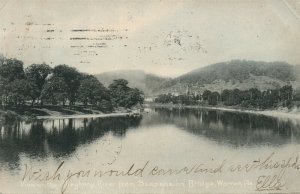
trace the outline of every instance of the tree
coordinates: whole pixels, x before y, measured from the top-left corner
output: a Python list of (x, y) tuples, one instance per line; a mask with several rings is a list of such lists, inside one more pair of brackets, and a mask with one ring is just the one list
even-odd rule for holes
[[(7, 59), (3, 57), (1, 57), (0, 64), (0, 86), (1, 104), (5, 107), (8, 103), (13, 104), (14, 104), (12, 97), (12, 95), (15, 99), (22, 96), (24, 94), (17, 95), (17, 91), (23, 92), (20, 90), (23, 89), (18, 87), (16, 88), (12, 87), (18, 82), (14, 82), (16, 80), (24, 80), (25, 76), (23, 68), (23, 62), (19, 60), (15, 59)], [(24, 84), (20, 82), (19, 82), (19, 83)]]
[(0, 67), (2, 65), (5, 59), (5, 56), (4, 58), (3, 54), (0, 53)]
[(7, 97), (7, 91), (6, 93), (5, 87), (6, 83), (4, 79), (0, 76), (0, 105), (4, 108)]
[(228, 100), (230, 96), (230, 90), (226, 89), (222, 91), (221, 94), (221, 101), (228, 101)]
[[(31, 83), (33, 88), (34, 88), (35, 92), (32, 93), (32, 101), (34, 102), (35, 98), (36, 99), (40, 100), (41, 93), (47, 77), (51, 74), (52, 70), (52, 69), (49, 65), (43, 64), (33, 64), (31, 65), (25, 69), (25, 73), (28, 80), (30, 80)], [(41, 102), (41, 106), (43, 104), (42, 100)]]
[(261, 91), (260, 91), (256, 88), (251, 88), (250, 90), (249, 88), (250, 95), (250, 99), (253, 100), (257, 100), (261, 99)]
[(202, 95), (203, 100), (209, 100), (209, 97), (211, 93), (211, 91), (207, 90), (205, 90)]
[(279, 96), (281, 100), (282, 101), (284, 102), (284, 106), (287, 106), (291, 104), (291, 101), (293, 97), (293, 89), (291, 85), (285, 85), (287, 86), (282, 86), (284, 87), (280, 88), (280, 92)]
[(128, 93), (128, 100), (125, 107), (130, 108), (138, 104), (143, 104), (144, 98), (144, 93), (140, 90), (136, 88), (132, 88), (134, 89), (130, 89), (130, 91)]
[(175, 97), (172, 97), (171, 94), (162, 94), (158, 95), (155, 99), (155, 102), (160, 103), (168, 103), (173, 102), (175, 105)]
[(114, 102), (115, 106), (119, 106), (129, 108), (139, 103), (142, 103), (144, 99), (143, 94), (139, 89), (135, 88), (133, 89), (127, 86), (128, 85), (128, 81), (123, 79), (117, 79), (119, 80), (114, 80), (112, 84), (110, 84), (108, 88)]
[(80, 86), (78, 90), (78, 99), (85, 105), (87, 105), (89, 103), (95, 105), (97, 105), (105, 96), (107, 92), (105, 87), (98, 81), (98, 79), (91, 75), (86, 75), (82, 80)]
[(228, 97), (228, 98), (225, 102), (224, 100), (224, 105), (232, 106), (240, 104), (242, 100), (242, 91), (238, 90), (240, 89), (235, 89), (233, 90), (229, 90)]
[(297, 90), (298, 89), (294, 90), (293, 99), (293, 100), (298, 101), (300, 101), (300, 90), (299, 89)]
[(67, 86), (66, 90), (67, 96), (70, 105), (74, 105), (76, 101), (78, 94), (78, 90), (82, 76), (77, 70), (76, 68), (70, 67), (66, 65), (58, 65), (53, 69), (53, 73), (54, 77), (58, 77), (62, 78)]
[(6, 82), (10, 82), (15, 80), (18, 79), (23, 79), (25, 78), (25, 74), (23, 68), (23, 62), (19, 60), (15, 59), (5, 59), (0, 66), (0, 75)]
[(10, 103), (15, 105), (17, 107), (25, 104), (25, 101), (29, 99), (31, 94), (30, 93), (32, 90), (32, 88), (28, 80), (24, 79), (18, 79), (11, 82), (7, 85), (6, 89), (8, 92), (8, 99)]
[(68, 87), (63, 78), (59, 77), (52, 76), (51, 78), (47, 80), (43, 87), (41, 94), (41, 99), (44, 99), (49, 101), (53, 104), (61, 103), (64, 105), (65, 105), (67, 97), (68, 97), (67, 91)]
[(213, 106), (217, 105), (220, 98), (220, 94), (217, 92), (212, 92), (209, 96), (208, 104)]
[(110, 84), (108, 88), (115, 104), (115, 106), (119, 106), (126, 107), (126, 101), (127, 95), (130, 89), (127, 85), (128, 85), (128, 81), (124, 79), (117, 79), (119, 80), (114, 80), (113, 83)]

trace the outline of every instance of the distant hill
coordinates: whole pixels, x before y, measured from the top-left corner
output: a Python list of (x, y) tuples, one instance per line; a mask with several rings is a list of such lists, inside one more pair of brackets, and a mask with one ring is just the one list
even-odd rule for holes
[(294, 66), (284, 62), (261, 62), (257, 61), (235, 60), (232, 61), (213, 64), (202, 68), (197, 69), (171, 80), (165, 82), (162, 86), (160, 90), (161, 93), (177, 92), (180, 93), (188, 91), (186, 90), (192, 91), (201, 92), (207, 89), (214, 91), (221, 91), (225, 89), (232, 89), (237, 88), (243, 90), (251, 88), (257, 88), (261, 90), (265, 90), (274, 88), (278, 88), (291, 83), (296, 88), (300, 88), (299, 80), (300, 76), (300, 66)]
[(142, 90), (147, 96), (151, 95), (159, 90), (162, 86), (162, 84), (170, 80), (169, 78), (165, 78), (161, 77), (151, 74), (145, 73), (144, 71), (140, 70), (117, 70), (119, 71), (104, 72), (106, 73), (96, 74), (95, 76), (100, 82), (106, 86), (107, 86), (113, 82), (113, 80), (118, 79), (125, 79), (129, 82), (129, 86), (131, 87), (135, 87)]
[(148, 74), (140, 70), (124, 70), (108, 72), (95, 75), (105, 86), (108, 86), (113, 80), (122, 78), (128, 80), (130, 87), (136, 87), (144, 91), (147, 96), (151, 96), (162, 93), (185, 93), (186, 91), (195, 92), (202, 92), (207, 89), (220, 92), (225, 89), (233, 89), (237, 88), (241, 90), (244, 90), (252, 88), (258, 88), (259, 90), (263, 90), (279, 88), (288, 84), (292, 84), (294, 88), (300, 90), (300, 66), (296, 66), (283, 62), (267, 62), (238, 60), (232, 60), (232, 61), (213, 64), (205, 67), (196, 69), (188, 73), (172, 79), (160, 77), (152, 74)]

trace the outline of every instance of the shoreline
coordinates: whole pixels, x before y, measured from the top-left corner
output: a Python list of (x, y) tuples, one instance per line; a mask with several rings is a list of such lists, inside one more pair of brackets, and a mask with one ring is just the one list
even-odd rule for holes
[[(254, 114), (258, 114), (266, 116), (284, 119), (289, 119), (300, 120), (300, 109), (294, 110), (284, 110), (286, 111), (280, 110), (259, 110), (243, 109), (239, 107), (223, 107), (207, 106), (195, 105), (161, 104), (147, 104), (146, 102), (145, 107), (177, 108), (205, 109), (216, 110), (231, 112), (236, 112)], [(124, 110), (122, 111), (107, 113), (97, 112), (89, 113), (77, 112), (77, 110), (75, 114), (62, 114), (62, 112), (52, 112), (49, 110), (52, 114), (46, 115), (41, 115), (31, 116), (20, 114), (10, 110), (5, 111), (1, 110), (0, 115), (1, 117), (5, 117), (8, 113), (12, 117), (18, 118), (22, 120), (44, 120), (42, 119), (48, 120), (55, 119), (88, 118), (100, 118), (115, 117), (138, 116), (142, 114), (141, 112), (135, 112), (134, 110), (130, 110), (130, 112)]]
[(183, 105), (163, 104), (147, 104), (147, 106), (152, 107), (156, 107), (175, 108), (185, 108), (204, 109), (217, 110), (231, 112), (239, 112), (243, 113), (258, 114), (273, 117), (280, 118), (291, 119), (300, 120), (300, 110), (298, 109), (299, 112), (295, 112), (289, 111), (288, 112), (279, 110), (254, 110), (230, 107), (216, 107), (210, 106), (190, 105)]
[(84, 111), (80, 111), (75, 109), (70, 109), (66, 107), (58, 107), (61, 109), (55, 110), (54, 111), (53, 107), (49, 108), (45, 107), (41, 108), (34, 107), (34, 108), (29, 107), (25, 107), (21, 113), (20, 110), (15, 111), (17, 110), (12, 109), (2, 110), (0, 108), (0, 121), (9, 120), (21, 120), (25, 121), (34, 120), (43, 120), (43, 119), (47, 120), (55, 119), (88, 118), (98, 118), (115, 117), (138, 116), (140, 115), (140, 111), (136, 111), (135, 109), (130, 109), (118, 108), (115, 110), (111, 112), (105, 113), (101, 111), (92, 109), (85, 108)]
[(140, 114), (136, 113), (128, 112), (130, 113), (110, 113), (104, 114), (106, 113), (96, 114), (83, 114), (65, 115), (57, 115), (41, 116), (37, 116), (36, 119), (39, 120), (44, 120), (51, 119), (49, 120), (56, 119), (68, 119), (89, 118), (99, 118), (116, 117), (120, 117), (133, 116), (137, 116)]

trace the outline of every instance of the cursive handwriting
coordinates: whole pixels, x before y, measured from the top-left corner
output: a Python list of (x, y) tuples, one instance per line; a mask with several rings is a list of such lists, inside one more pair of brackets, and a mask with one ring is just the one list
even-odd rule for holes
[[(259, 158), (247, 163), (236, 163), (234, 164), (225, 159), (221, 162), (206, 164), (202, 163), (198, 164), (196, 163), (192, 165), (175, 168), (164, 167), (152, 164), (148, 161), (140, 165), (133, 163), (124, 169), (110, 169), (106, 170), (100, 169), (84, 169), (72, 170), (68, 169), (64, 161), (63, 160), (53, 172), (43, 169), (36, 169), (32, 166), (25, 165), (25, 171), (23, 175), (22, 181), (58, 181), (62, 183), (61, 188), (61, 194), (65, 193), (70, 184), (71, 180), (76, 179), (89, 178), (118, 177), (133, 176), (142, 178), (146, 176), (158, 177), (159, 176), (171, 176), (209, 174), (214, 175), (225, 173), (249, 173), (255, 171), (262, 172), (258, 177), (256, 183), (256, 191), (275, 191), (282, 190), (286, 184), (284, 181), (284, 175), (288, 169), (295, 170), (300, 170), (300, 165), (298, 156), (290, 157), (286, 159), (275, 160), (275, 153), (271, 153), (265, 157)], [(268, 171), (272, 172), (276, 171), (280, 173), (277, 174), (265, 173)]]
[(145, 169), (149, 162), (147, 161), (142, 168), (135, 168), (136, 164), (132, 164), (127, 170), (117, 170), (111, 169), (106, 171), (98, 170), (92, 171), (91, 169), (81, 170), (80, 170), (73, 172), (70, 169), (64, 179), (62, 179), (62, 173), (58, 171), (63, 167), (64, 161), (60, 163), (60, 164), (56, 170), (51, 176), (49, 171), (42, 171), (42, 169), (35, 170), (34, 171), (32, 165), (29, 169), (26, 163), (25, 167), (25, 171), (23, 176), (22, 181), (28, 180), (29, 181), (35, 180), (36, 181), (46, 181), (63, 180), (63, 183), (61, 187), (61, 193), (63, 194), (67, 189), (72, 178), (78, 178), (76, 179), (83, 178), (94, 177), (94, 178), (98, 177), (109, 176), (137, 176), (141, 177), (145, 176), (143, 174)]
[(278, 173), (280, 174), (271, 175), (265, 176), (267, 175), (262, 175), (258, 177), (256, 186), (256, 190), (259, 191), (263, 191), (270, 190), (268, 191), (275, 190), (282, 190), (282, 189), (285, 185), (285, 183), (282, 183), (282, 179), (285, 172), (285, 170), (282, 170)]

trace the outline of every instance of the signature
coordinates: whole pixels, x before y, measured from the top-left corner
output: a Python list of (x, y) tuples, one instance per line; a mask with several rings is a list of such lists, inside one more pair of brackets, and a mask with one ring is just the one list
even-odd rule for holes
[(262, 175), (258, 177), (256, 186), (256, 190), (259, 191), (272, 191), (276, 190), (278, 191), (283, 189), (285, 185), (282, 181), (285, 171), (284, 169), (279, 172), (280, 173), (273, 175)]

